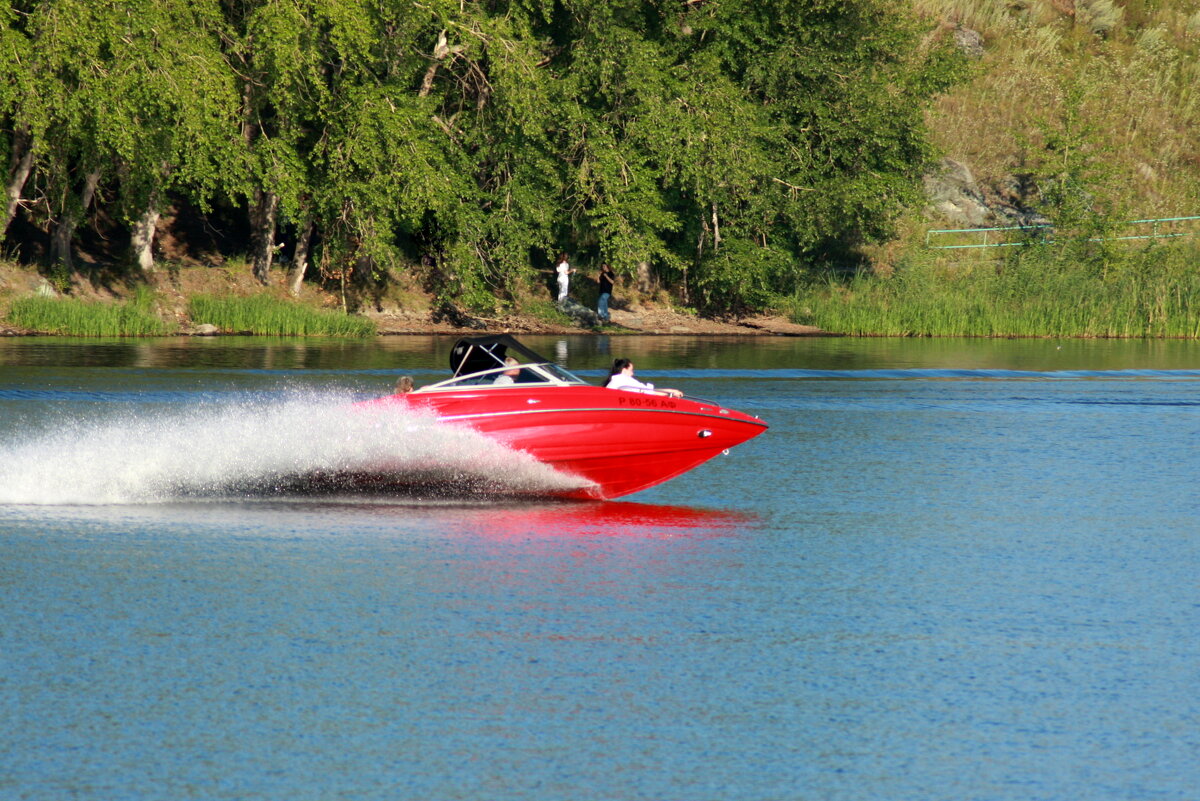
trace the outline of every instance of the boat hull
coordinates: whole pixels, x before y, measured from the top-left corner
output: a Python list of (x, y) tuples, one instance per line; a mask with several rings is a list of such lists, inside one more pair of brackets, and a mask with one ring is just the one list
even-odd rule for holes
[(593, 387), (514, 387), (392, 396), (372, 401), (372, 405), (396, 405), (433, 411), (442, 421), (467, 426), (515, 450), (523, 451), (541, 462), (589, 482), (587, 487), (564, 494), (579, 498), (609, 499), (628, 495), (667, 481), (762, 433), (768, 426), (757, 418), (704, 401)]

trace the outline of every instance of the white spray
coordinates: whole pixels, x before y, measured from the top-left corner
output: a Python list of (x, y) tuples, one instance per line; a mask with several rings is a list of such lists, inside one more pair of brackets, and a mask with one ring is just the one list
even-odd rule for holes
[(291, 397), (280, 399), (148, 411), (136, 408), (104, 421), (67, 422), (14, 443), (0, 442), (0, 504), (109, 504), (157, 502), (189, 497), (338, 488), (343, 486), (380, 488), (418, 483), (426, 487), (458, 487), (453, 491), (546, 494), (579, 488), (583, 483), (467, 429), (438, 423), (428, 415), (394, 407), (353, 406), (345, 397)]

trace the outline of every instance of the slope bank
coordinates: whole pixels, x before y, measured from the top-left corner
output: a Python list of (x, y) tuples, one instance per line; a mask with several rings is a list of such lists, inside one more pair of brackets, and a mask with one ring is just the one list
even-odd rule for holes
[[(550, 302), (531, 299), (526, 310), (495, 317), (477, 317), (453, 306), (438, 306), (433, 297), (404, 282), (394, 282), (387, 291), (351, 299), (357, 314), (373, 322), (379, 335), (452, 334), (488, 331), (558, 334), (602, 333), (611, 335), (634, 334), (685, 334), (760, 336), (808, 336), (825, 334), (818, 327), (794, 323), (782, 315), (764, 314), (734, 320), (708, 319), (659, 299), (631, 295), (617, 298), (610, 325), (597, 327), (585, 313), (576, 318), (558, 310)], [(125, 304), (140, 293), (149, 293), (148, 309), (177, 333), (197, 335), (238, 332), (213, 330), (207, 321), (190, 317), (188, 300), (193, 297), (246, 298), (261, 295), (287, 299), (314, 309), (338, 312), (344, 307), (342, 294), (306, 284), (297, 299), (285, 291), (281, 275), (269, 287), (260, 286), (242, 266), (191, 266), (157, 272), (146, 277), (144, 282), (114, 281), (100, 274), (88, 278), (76, 273), (69, 280), (55, 282), (30, 267), (0, 261), (0, 335), (14, 336), (49, 333), (17, 326), (6, 318), (14, 300), (32, 296), (67, 297), (97, 304)], [(588, 309), (575, 303), (571, 309)]]

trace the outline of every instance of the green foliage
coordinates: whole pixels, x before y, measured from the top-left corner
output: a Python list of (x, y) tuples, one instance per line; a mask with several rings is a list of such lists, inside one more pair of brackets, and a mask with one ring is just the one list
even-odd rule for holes
[(1085, 65), (1078, 73), (1061, 77), (1061, 104), (1054, 118), (1037, 120), (1043, 146), (1042, 161), (1034, 176), (1041, 189), (1040, 209), (1053, 224), (1057, 248), (1068, 248), (1070, 260), (1086, 263), (1102, 263), (1116, 256), (1111, 251), (1112, 235), (1124, 212), (1112, 202), (1115, 195), (1111, 187), (1115, 179), (1103, 133), (1086, 114), (1083, 104), (1095, 87)]
[[(20, 28), (22, 19), (16, 9), (10, 6), (0, 7), (0, 120), (11, 120), (16, 116), (24, 102), (33, 96), (33, 78), (26, 65), (30, 62), (31, 44), (29, 38)], [(0, 164), (6, 163), (10, 142), (9, 137), (0, 137), (0, 158)]]
[(223, 331), (236, 333), (245, 332), (261, 335), (295, 336), (369, 337), (375, 334), (374, 324), (369, 320), (336, 312), (322, 312), (288, 301), (281, 300), (263, 295), (241, 298), (220, 298), (197, 296), (189, 299), (189, 315), (197, 324), (213, 324)]
[(733, 238), (717, 254), (703, 260), (694, 278), (701, 308), (725, 310), (737, 314), (760, 310), (770, 305), (777, 286), (786, 284), (784, 278), (791, 276), (794, 269), (791, 254), (768, 247), (760, 247), (743, 238)]
[(33, 296), (18, 299), (13, 302), (8, 317), (9, 321), (18, 326), (39, 332), (82, 337), (141, 336), (157, 336), (171, 333), (173, 328), (146, 310), (144, 303), (135, 300), (122, 304), (90, 303), (75, 299)]
[(143, 214), (155, 195), (171, 189), (204, 202), (239, 173), (239, 150), (236, 144), (238, 90), (221, 50), (218, 28), (220, 20), (219, 0), (136, 0), (126, 3), (96, 3), (89, 0), (56, 0), (38, 5), (28, 22), (28, 37), (33, 54), (25, 68), (35, 83), (36, 95), (25, 95), (13, 116), (34, 128), (42, 158), (39, 167), (50, 192), (47, 212), (52, 219), (65, 213), (79, 175), (99, 168), (118, 189), (122, 212), (129, 221)]
[[(328, 278), (363, 277), (400, 258), (425, 263), (429, 285), (441, 298), (481, 309), (507, 304), (564, 250), (579, 264), (608, 261), (626, 276), (646, 262), (680, 298), (718, 312), (750, 308), (859, 246), (889, 237), (897, 214), (919, 197), (919, 178), (930, 155), (923, 115), (930, 99), (962, 74), (962, 60), (903, 4), (888, 0), (726, 0), (720, 3), (680, 3), (675, 0), (508, 0), (503, 2), (332, 0), (51, 0), (0, 18), (0, 130), (31, 130), (38, 144), (36, 221), (136, 219), (179, 198), (255, 215), (261, 198), (278, 197), (284, 245), (313, 228), (315, 272)], [(83, 179), (99, 171), (98, 205), (84, 209)], [(269, 232), (268, 214), (252, 223)]]
[(957, 79), (966, 67), (945, 42), (922, 49), (919, 24), (903, 6), (889, 2), (825, 3), (796, 1), (763, 4), (747, 0), (720, 4), (714, 14), (718, 46), (735, 76), (769, 109), (783, 146), (775, 150), (774, 205), (790, 225), (786, 227), (799, 254), (819, 257), (824, 251), (888, 237), (897, 212), (919, 198), (919, 178), (932, 154), (922, 118), (925, 101)]

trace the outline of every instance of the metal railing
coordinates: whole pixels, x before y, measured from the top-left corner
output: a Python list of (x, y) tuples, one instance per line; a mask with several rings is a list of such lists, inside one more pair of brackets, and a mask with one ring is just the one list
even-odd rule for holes
[[(933, 229), (926, 232), (925, 247), (932, 249), (956, 249), (1010, 247), (1053, 241), (1053, 225), (1049, 224), (1026, 225), (979, 228)], [(1143, 240), (1185, 237), (1200, 234), (1200, 215), (1179, 217), (1142, 219), (1123, 222), (1122, 226), (1150, 226), (1150, 232), (1132, 233), (1110, 237), (1098, 237), (1094, 240)], [(967, 236), (979, 240), (958, 244), (935, 244), (936, 237)], [(1185, 226), (1193, 223), (1198, 230), (1179, 230), (1177, 226)]]

